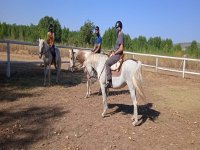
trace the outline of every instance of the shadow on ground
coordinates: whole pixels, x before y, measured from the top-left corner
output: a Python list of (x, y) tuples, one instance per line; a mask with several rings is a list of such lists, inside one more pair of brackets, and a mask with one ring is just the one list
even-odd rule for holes
[(29, 149), (29, 146), (35, 142), (37, 142), (42, 139), (51, 139), (54, 134), (52, 130), (51, 123), (52, 122), (57, 119), (61, 117), (65, 114), (69, 112), (65, 111), (62, 111), (62, 109), (58, 107), (33, 107), (29, 108), (17, 111), (14, 112), (12, 108), (10, 108), (6, 110), (0, 111), (0, 140), (0, 149)]
[[(36, 94), (29, 94), (26, 90), (31, 89), (39, 87), (44, 87), (43, 84), (44, 75), (43, 71), (43, 67), (37, 64), (32, 63), (20, 64), (12, 64), (11, 62), (11, 76), (10, 78), (6, 78), (4, 70), (5, 68), (5, 63), (0, 70), (0, 102), (5, 101), (13, 101), (17, 100), (22, 97), (32, 97), (39, 96)], [(61, 79), (59, 83), (60, 84), (56, 84), (56, 70), (55, 70), (52, 65), (51, 76), (51, 86), (62, 86), (69, 87), (77, 85), (83, 82), (85, 82), (84, 74), (82, 70), (77, 71), (73, 72), (63, 69), (61, 71)]]
[[(153, 105), (152, 103), (148, 103), (144, 105), (139, 105), (138, 108), (138, 115), (142, 115), (141, 122), (139, 125), (141, 125), (146, 122), (147, 118), (148, 119), (152, 121), (155, 121), (158, 117), (160, 114), (160, 112), (153, 109)], [(120, 112), (124, 115), (131, 114), (133, 114), (133, 105), (119, 104), (108, 104), (109, 109), (110, 108), (115, 108), (116, 106), (116, 109), (112, 112), (109, 114), (113, 115)]]

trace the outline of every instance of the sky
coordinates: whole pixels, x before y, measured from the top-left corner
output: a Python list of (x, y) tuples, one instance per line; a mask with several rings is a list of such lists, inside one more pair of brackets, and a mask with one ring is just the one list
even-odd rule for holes
[(159, 36), (163, 39), (170, 38), (174, 43), (191, 42), (195, 40), (200, 43), (200, 0), (98, 0), (49, 0), (0, 0), (0, 22), (5, 22), (11, 24), (24, 25), (28, 25), (32, 24), (37, 25), (40, 19), (46, 16), (50, 16), (59, 21), (62, 27), (66, 27), (73, 31), (78, 31), (83, 24), (88, 20), (89, 20), (100, 27), (101, 36), (109, 28), (114, 26), (116, 21), (120, 20), (123, 24), (123, 32), (130, 35), (132, 39), (140, 36), (144, 36), (147, 38)]

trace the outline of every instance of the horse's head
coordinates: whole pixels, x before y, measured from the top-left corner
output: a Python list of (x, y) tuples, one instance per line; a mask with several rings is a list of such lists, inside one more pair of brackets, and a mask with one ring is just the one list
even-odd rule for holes
[(76, 53), (72, 50), (74, 49), (70, 49), (69, 51), (70, 65), (70, 69), (73, 73), (74, 70), (76, 58)]
[(45, 42), (44, 39), (39, 39), (39, 46), (38, 44), (39, 48), (39, 56), (41, 59), (43, 52), (44, 54), (44, 46)]

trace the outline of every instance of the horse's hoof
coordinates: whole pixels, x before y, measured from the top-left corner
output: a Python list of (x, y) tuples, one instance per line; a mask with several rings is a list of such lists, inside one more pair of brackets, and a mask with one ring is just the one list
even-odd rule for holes
[(102, 113), (102, 117), (104, 118), (105, 117), (105, 113)]
[(134, 121), (135, 119), (136, 118), (132, 117), (131, 120)]
[[(142, 117), (142, 115), (139, 115), (137, 117), (139, 121)], [(135, 117), (134, 116), (130, 119), (133, 121), (135, 121)]]
[(132, 123), (134, 127), (137, 126), (141, 124), (141, 120), (139, 121), (135, 121)]
[(135, 121), (132, 123), (134, 127), (138, 125), (138, 120), (137, 122)]

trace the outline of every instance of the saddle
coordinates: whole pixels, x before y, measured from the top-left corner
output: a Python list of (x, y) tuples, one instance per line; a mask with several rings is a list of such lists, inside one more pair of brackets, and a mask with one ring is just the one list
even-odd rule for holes
[(122, 54), (118, 62), (117, 62), (111, 66), (112, 76), (119, 76), (121, 73), (121, 67), (124, 61), (124, 54)]

